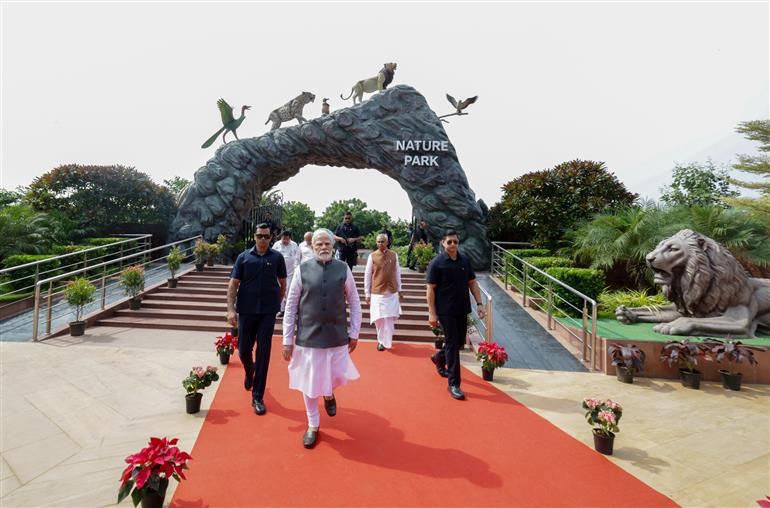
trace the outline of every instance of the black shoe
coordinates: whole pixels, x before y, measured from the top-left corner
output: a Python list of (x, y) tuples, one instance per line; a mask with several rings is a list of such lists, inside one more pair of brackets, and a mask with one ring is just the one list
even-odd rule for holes
[(380, 344), (378, 344), (377, 349), (379, 351), (384, 351), (385, 349), (384, 345)]
[(246, 372), (244, 380), (244, 386), (245, 390), (249, 391), (252, 389), (253, 385), (253, 380), (254, 374), (252, 373)]
[(448, 386), (448, 390), (453, 399), (460, 400), (464, 400), (465, 396), (461, 389), (457, 386)]
[(285, 312), (281, 311), (277, 313), (276, 317), (279, 318), (283, 318), (284, 314), (284, 313)]
[(328, 400), (324, 398), (324, 405), (327, 415), (331, 417), (335, 416), (337, 411), (336, 400), (335, 398)]
[(318, 429), (312, 431), (309, 427), (303, 436), (303, 444), (304, 448), (308, 449), (312, 449), (315, 445), (317, 440)]
[(445, 366), (440, 365), (437, 360), (437, 359), (432, 356), (430, 358), (432, 362), (436, 367), (437, 372), (440, 376), (444, 378), (448, 378), (448, 374), (446, 370)]
[(255, 414), (260, 415), (260, 416), (265, 414), (266, 412), (266, 408), (264, 402), (259, 400), (254, 400), (252, 406), (253, 404)]

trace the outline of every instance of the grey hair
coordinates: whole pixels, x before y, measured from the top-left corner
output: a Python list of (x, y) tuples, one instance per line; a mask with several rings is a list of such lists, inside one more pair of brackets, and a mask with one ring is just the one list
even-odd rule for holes
[(380, 240), (381, 239), (386, 241), (387, 243), (388, 238), (387, 234), (383, 233), (381, 233), (377, 235), (376, 240)]
[(312, 238), (311, 242), (314, 244), (317, 238), (321, 236), (327, 236), (332, 244), (334, 241), (334, 234), (328, 229), (324, 228), (320, 228), (313, 232)]
[(312, 238), (313, 232), (311, 231), (307, 231), (303, 236), (303, 238), (307, 236), (307, 235), (311, 235), (311, 239)]

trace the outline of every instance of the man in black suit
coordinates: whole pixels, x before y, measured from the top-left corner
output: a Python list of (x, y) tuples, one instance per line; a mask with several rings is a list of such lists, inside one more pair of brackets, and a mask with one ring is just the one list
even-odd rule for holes
[(426, 293), (429, 309), (429, 325), (434, 328), (440, 323), (445, 338), (443, 348), (431, 357), (439, 375), (448, 378), (448, 390), (453, 398), (462, 401), (465, 397), (461, 389), (459, 349), (464, 342), (467, 334), (467, 316), (471, 311), (469, 289), (477, 303), (478, 318), (483, 320), (484, 314), (480, 292), (470, 260), (459, 252), (459, 234), (453, 230), (448, 230), (441, 241), (444, 251), (435, 257), (428, 267), (426, 281)]

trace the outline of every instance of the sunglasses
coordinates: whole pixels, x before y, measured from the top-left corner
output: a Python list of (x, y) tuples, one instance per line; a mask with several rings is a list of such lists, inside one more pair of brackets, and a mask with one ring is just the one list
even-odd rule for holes
[(459, 244), (459, 240), (445, 240), (445, 243), (450, 245), (453, 244)]
[(258, 239), (270, 239), (272, 235), (268, 234), (257, 234), (254, 236)]

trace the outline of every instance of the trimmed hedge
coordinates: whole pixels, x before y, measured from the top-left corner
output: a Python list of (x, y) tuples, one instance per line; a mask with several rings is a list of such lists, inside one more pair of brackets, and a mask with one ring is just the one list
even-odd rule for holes
[(94, 246), (88, 245), (53, 245), (51, 251), (52, 249), (53, 254), (58, 255), (68, 254), (91, 248)]
[(5, 294), (0, 294), (0, 302), (7, 303), (16, 302), (14, 301), (22, 300), (34, 296), (34, 292), (19, 292), (21, 293)]
[(129, 237), (104, 237), (100, 238), (89, 238), (85, 240), (87, 244), (92, 247), (95, 246), (100, 246), (118, 242), (130, 239)]
[[(573, 262), (571, 259), (561, 257), (550, 256), (546, 257), (530, 257), (526, 258), (526, 262), (534, 266), (539, 269), (544, 271), (548, 268), (553, 267), (569, 267), (573, 266)], [(533, 287), (538, 293), (543, 293), (543, 288), (548, 286), (549, 279), (542, 275), (530, 269), (527, 273), (529, 277), (541, 285), (539, 287), (536, 283)]]
[[(509, 253), (520, 258), (543, 257), (550, 256), (551, 252), (546, 249), (506, 249)], [(505, 258), (510, 268), (508, 271), (515, 269), (519, 271), (522, 269), (521, 263), (507, 256)]]
[[(33, 285), (37, 267), (33, 266), (20, 269), (5, 275), (8, 281), (6, 284), (15, 290), (24, 288)], [(3, 262), (3, 268), (8, 268), (55, 257), (52, 253), (43, 255), (13, 255), (6, 258)], [(55, 269), (61, 266), (60, 262), (57, 260), (39, 265), (41, 271), (45, 271), (54, 270), (41, 276), (41, 278), (49, 278), (62, 272), (55, 270)]]
[[(543, 270), (548, 274), (580, 292), (592, 299), (597, 300), (604, 287), (604, 275), (601, 271), (592, 269), (563, 267), (551, 267)], [(558, 285), (554, 286), (554, 293), (574, 306), (578, 309), (582, 309), (583, 305), (583, 299), (577, 296)], [(559, 299), (554, 298), (554, 302), (556, 306), (562, 309), (570, 315), (578, 316), (582, 313), (565, 304)], [(587, 309), (590, 313), (590, 304)]]

